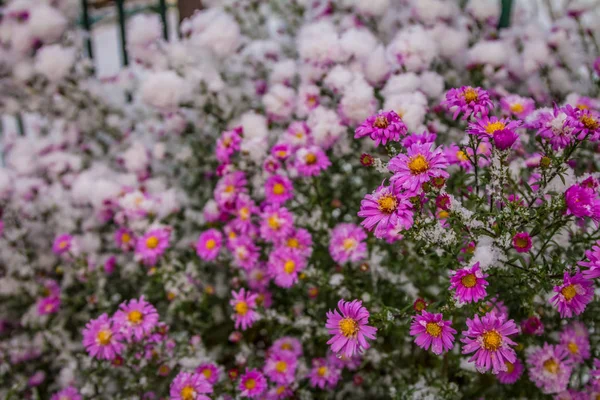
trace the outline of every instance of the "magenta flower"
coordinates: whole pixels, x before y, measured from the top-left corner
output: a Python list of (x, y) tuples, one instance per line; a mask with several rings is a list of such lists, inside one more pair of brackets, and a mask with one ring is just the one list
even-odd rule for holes
[(482, 138), (492, 138), (498, 132), (505, 130), (513, 131), (521, 125), (521, 120), (514, 121), (507, 119), (499, 119), (493, 115), (492, 117), (484, 116), (480, 118), (476, 118), (473, 122), (470, 122), (466, 132), (470, 134), (478, 136)]
[(216, 143), (216, 157), (219, 162), (224, 163), (229, 163), (230, 157), (236, 152), (240, 150), (242, 129), (243, 128), (239, 127), (229, 131), (224, 131), (221, 136)]
[(306, 260), (293, 251), (283, 247), (279, 247), (274, 249), (269, 256), (268, 265), (270, 273), (274, 278), (274, 282), (278, 287), (288, 288), (294, 285), (298, 280), (298, 273), (306, 267)]
[(568, 124), (568, 119), (564, 109), (555, 105), (553, 111), (543, 111), (538, 113), (535, 119), (527, 124), (527, 127), (537, 129), (537, 136), (542, 138), (551, 145), (554, 150), (563, 149), (574, 141), (574, 128)]
[(408, 149), (407, 154), (400, 154), (394, 157), (389, 163), (389, 168), (394, 174), (391, 180), (393, 184), (412, 192), (420, 190), (423, 183), (430, 181), (430, 179), (440, 177), (448, 179), (449, 175), (445, 170), (448, 164), (441, 148), (433, 149), (431, 144), (414, 144)]
[(240, 381), (238, 388), (241, 392), (240, 394), (242, 397), (255, 398), (259, 397), (267, 388), (267, 381), (263, 374), (256, 369), (248, 371), (243, 375), (241, 376)]
[(287, 385), (294, 382), (297, 365), (297, 358), (290, 352), (272, 352), (265, 362), (264, 372), (271, 381), (278, 384)]
[(245, 330), (251, 327), (259, 319), (259, 315), (256, 311), (257, 306), (256, 301), (259, 295), (251, 292), (246, 292), (244, 287), (237, 292), (233, 291), (231, 293), (233, 298), (229, 301), (235, 312), (233, 316), (235, 323), (235, 329), (240, 329)]
[(297, 339), (292, 337), (286, 336), (287, 337), (282, 337), (276, 340), (273, 344), (271, 348), (273, 351), (282, 352), (288, 352), (292, 354), (296, 358), (301, 356), (303, 352), (301, 342)]
[(277, 205), (269, 205), (264, 210), (261, 216), (260, 234), (261, 238), (269, 242), (275, 242), (279, 238), (288, 236), (293, 230), (293, 214), (285, 208)]
[(152, 228), (136, 242), (135, 254), (137, 260), (143, 261), (145, 265), (152, 266), (157, 263), (158, 259), (166, 250), (169, 246), (170, 236), (171, 230), (168, 228)]
[(220, 373), (219, 368), (213, 363), (203, 363), (195, 369), (196, 373), (202, 375), (206, 379), (209, 384), (214, 385), (219, 381), (219, 377)]
[(201, 233), (196, 244), (196, 253), (202, 260), (206, 261), (210, 261), (216, 259), (219, 253), (222, 243), (222, 236), (221, 232), (213, 228)]
[(567, 124), (572, 127), (574, 136), (579, 140), (587, 139), (591, 141), (597, 141), (600, 137), (600, 116), (595, 110), (575, 108), (568, 104), (564, 108), (564, 110), (567, 115)]
[(516, 95), (510, 95), (503, 97), (500, 101), (500, 106), (503, 111), (507, 113), (512, 114), (517, 117), (523, 119), (533, 112), (535, 108), (535, 102), (532, 98), (527, 98)]
[(279, 385), (273, 387), (268, 391), (266, 396), (266, 400), (281, 400), (285, 399), (292, 398), (293, 394), (293, 393), (292, 389), (285, 385)]
[(519, 137), (517, 133), (512, 130), (508, 129), (501, 129), (503, 130), (496, 131), (493, 137), (493, 141), (496, 148), (500, 150), (506, 150), (512, 147)]
[(145, 336), (149, 335), (154, 329), (158, 323), (159, 316), (154, 306), (145, 300), (143, 295), (139, 300), (135, 299), (131, 299), (128, 304), (126, 301), (120, 304), (120, 308), (114, 315), (113, 320), (119, 325), (124, 336), (128, 339), (135, 338), (138, 342)]
[(574, 314), (579, 316), (585, 309), (587, 304), (593, 300), (594, 292), (593, 281), (586, 279), (579, 271), (572, 276), (565, 271), (563, 279), (563, 284), (554, 287), (555, 295), (550, 299), (550, 303), (559, 311), (561, 318), (571, 318)]
[(541, 320), (536, 316), (532, 316), (521, 322), (521, 329), (524, 334), (540, 336), (544, 333), (544, 326)]
[(368, 136), (374, 141), (376, 146), (380, 144), (386, 145), (388, 141), (399, 141), (401, 137), (406, 135), (407, 131), (407, 127), (398, 115), (393, 111), (385, 111), (369, 117), (358, 127), (356, 129), (354, 138), (356, 139)]
[(82, 396), (79, 393), (77, 389), (71, 386), (61, 390), (53, 395), (50, 400), (82, 400)]
[(338, 303), (339, 312), (336, 310), (327, 312), (327, 318), (326, 327), (331, 335), (335, 335), (326, 343), (331, 346), (332, 351), (336, 353), (351, 357), (355, 354), (371, 347), (365, 338), (374, 340), (377, 329), (368, 325), (369, 313), (367, 309), (362, 306), (362, 301), (356, 300), (349, 302), (341, 300)]
[(444, 321), (442, 313), (434, 314), (423, 310), (420, 314), (413, 317), (413, 321), (410, 328), (410, 335), (415, 336), (415, 343), (420, 347), (428, 351), (430, 347), (433, 353), (439, 355), (446, 351), (450, 351), (454, 345), (454, 336), (457, 332), (451, 327), (452, 323), (450, 320)]
[(478, 87), (463, 86), (459, 89), (453, 88), (446, 93), (446, 97), (443, 103), (449, 110), (453, 111), (453, 119), (456, 119), (461, 112), (464, 113), (463, 119), (467, 119), (471, 114), (478, 115), (476, 114), (486, 115), (489, 111), (493, 109), (493, 103), (490, 101), (488, 92)]
[(512, 384), (516, 382), (521, 376), (524, 370), (524, 366), (518, 358), (513, 362), (505, 361), (506, 370), (498, 372), (497, 377), (499, 382), (503, 384)]
[(308, 147), (304, 147), (297, 150), (294, 165), (298, 172), (302, 176), (317, 176), (324, 170), (328, 168), (331, 164), (327, 156), (321, 148), (317, 146), (310, 146)]
[(121, 250), (125, 251), (129, 251), (135, 249), (135, 238), (133, 234), (129, 229), (121, 227), (115, 233), (115, 243)]
[(598, 241), (592, 248), (591, 250), (586, 250), (585, 254), (587, 258), (587, 261), (580, 261), (578, 264), (582, 266), (589, 268), (585, 270), (584, 269), (583, 274), (586, 279), (594, 279), (600, 277), (600, 241)]
[(237, 231), (241, 233), (247, 233), (252, 230), (254, 226), (251, 219), (253, 214), (257, 214), (259, 210), (249, 195), (242, 193), (237, 197), (236, 202), (234, 207), (231, 211), (235, 218), (231, 223), (231, 226)]
[(238, 195), (248, 192), (246, 187), (247, 181), (244, 172), (236, 171), (223, 176), (218, 182), (215, 188), (214, 193), (215, 199), (219, 205), (219, 206), (227, 208), (232, 208)]
[(402, 145), (407, 148), (411, 147), (414, 144), (434, 144), (437, 137), (435, 133), (424, 132), (421, 134), (412, 134), (405, 137), (402, 141)]
[(56, 255), (60, 255), (66, 253), (71, 249), (73, 238), (70, 234), (61, 234), (56, 237), (53, 244), (52, 250)]
[(293, 191), (293, 187), (292, 183), (288, 178), (281, 175), (275, 175), (270, 177), (269, 177), (265, 183), (265, 188), (264, 186), (266, 200), (265, 201), (270, 204), (282, 204), (294, 197)]
[(571, 374), (572, 368), (571, 362), (568, 356), (568, 351), (562, 346), (556, 346), (545, 343), (543, 347), (531, 352), (527, 357), (527, 362), (530, 378), (543, 393), (548, 394), (561, 392), (565, 390), (569, 382)]
[(83, 331), (83, 344), (90, 356), (99, 359), (112, 360), (122, 353), (124, 346), (122, 342), (123, 337), (120, 331), (120, 326), (110, 319), (107, 314), (103, 314), (96, 319), (89, 321)]
[(336, 367), (332, 365), (324, 358), (317, 358), (312, 360), (312, 368), (309, 374), (310, 385), (315, 388), (328, 389), (334, 389), (341, 377), (341, 371)]
[(287, 143), (281, 143), (274, 145), (271, 149), (271, 155), (275, 158), (279, 160), (284, 161), (292, 154), (293, 149), (291, 144)]
[(367, 235), (361, 227), (350, 223), (340, 223), (331, 231), (331, 238), (329, 246), (329, 251), (331, 256), (335, 262), (342, 264), (348, 261), (355, 262), (363, 260), (367, 254), (367, 246), (364, 241), (367, 237)]
[(468, 360), (470, 362), (474, 361), (477, 369), (482, 373), (492, 369), (494, 375), (501, 371), (507, 371), (506, 362), (516, 363), (516, 353), (510, 346), (517, 345), (508, 336), (518, 333), (518, 329), (513, 320), (506, 321), (504, 316), (499, 316), (494, 313), (489, 313), (481, 317), (478, 315), (474, 315), (473, 319), (467, 319), (466, 323), (469, 330), (461, 332), (464, 337), (461, 341), (464, 345), (462, 350), (462, 354), (476, 353)]
[(57, 313), (59, 309), (61, 304), (60, 297), (54, 296), (49, 296), (39, 300), (37, 304), (37, 309), (38, 315), (45, 315)]
[(514, 249), (519, 253), (524, 253), (529, 251), (532, 247), (532, 243), (530, 235), (526, 232), (521, 232), (514, 235), (512, 241)]
[(306, 122), (302, 121), (297, 121), (291, 123), (288, 127), (285, 134), (285, 141), (296, 147), (312, 144), (313, 140), (311, 136), (311, 131), (309, 127)]
[(169, 394), (171, 400), (209, 400), (211, 399), (203, 394), (212, 393), (213, 389), (212, 387), (202, 375), (195, 373), (180, 372), (175, 378), (171, 384)]
[(231, 241), (231, 246), (233, 257), (233, 264), (238, 267), (247, 270), (252, 269), (256, 264), (260, 255), (258, 246), (247, 236), (242, 236)]
[(582, 335), (575, 329), (569, 326), (565, 326), (560, 334), (560, 344), (568, 350), (568, 355), (574, 364), (578, 364), (583, 363), (586, 359), (590, 358), (590, 346), (589, 337), (586, 335)]
[(471, 267), (467, 267), (453, 272), (450, 281), (450, 289), (455, 289), (455, 298), (462, 303), (467, 303), (476, 302), (486, 297), (487, 294), (486, 287), (489, 283), (486, 279), (488, 275), (483, 273), (478, 262)]
[(583, 185), (575, 184), (568, 188), (565, 193), (565, 200), (567, 207), (567, 214), (571, 214), (579, 218), (590, 217), (595, 220), (600, 220), (600, 200), (594, 189)]
[(395, 190), (393, 186), (385, 186), (381, 185), (373, 194), (367, 194), (361, 202), (361, 208), (357, 215), (366, 219), (360, 224), (369, 231), (375, 230), (374, 234), (378, 238), (382, 238), (387, 234), (390, 229), (398, 228), (411, 229), (413, 222), (413, 214), (412, 210), (413, 206), (408, 197), (399, 191)]
[(313, 243), (311, 234), (307, 230), (303, 228), (294, 228), (290, 234), (277, 243), (277, 246), (281, 247), (285, 247), (294, 252), (308, 259), (312, 253), (312, 247)]

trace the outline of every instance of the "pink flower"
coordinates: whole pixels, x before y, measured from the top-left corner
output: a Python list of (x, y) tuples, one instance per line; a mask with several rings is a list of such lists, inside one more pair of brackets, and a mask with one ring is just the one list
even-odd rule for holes
[(37, 311), (39, 315), (45, 315), (57, 313), (59, 309), (61, 304), (60, 297), (54, 296), (51, 296), (40, 299), (37, 304)]
[(550, 303), (557, 308), (560, 314), (561, 318), (571, 318), (574, 314), (579, 316), (585, 309), (587, 304), (591, 302), (594, 294), (593, 281), (586, 279), (579, 271), (572, 276), (565, 271), (563, 279), (563, 284), (554, 287), (555, 295), (550, 299)]
[(452, 349), (454, 345), (454, 335), (457, 332), (451, 326), (452, 322), (450, 320), (444, 321), (442, 313), (434, 314), (423, 310), (421, 314), (414, 316), (412, 324), (410, 328), (410, 335), (415, 336), (415, 343), (420, 347), (428, 351), (431, 346), (432, 353), (439, 355)]
[(245, 330), (249, 328), (259, 319), (259, 315), (256, 311), (257, 306), (256, 302), (258, 295), (251, 292), (246, 292), (244, 287), (237, 292), (233, 291), (231, 293), (233, 298), (229, 301), (235, 312), (233, 316), (235, 323), (235, 329), (240, 329)]
[(569, 357), (573, 363), (578, 364), (583, 363), (583, 361), (590, 358), (590, 344), (588, 336), (579, 334), (573, 327), (565, 326), (560, 335), (560, 344), (568, 350)]
[(402, 141), (402, 145), (407, 148), (411, 147), (414, 143), (421, 144), (434, 144), (438, 134), (432, 133), (424, 132), (421, 134), (412, 134), (405, 137)]
[(543, 393), (548, 394), (561, 392), (565, 390), (569, 382), (572, 369), (570, 360), (568, 357), (568, 351), (562, 346), (556, 346), (545, 343), (543, 348), (539, 348), (527, 356), (527, 362), (530, 378)]
[(462, 303), (467, 303), (476, 302), (484, 298), (487, 294), (485, 287), (490, 283), (485, 279), (488, 275), (482, 272), (479, 266), (479, 261), (471, 267), (467, 267), (454, 272), (450, 280), (450, 289), (455, 289), (455, 298)]
[(175, 378), (171, 384), (169, 394), (171, 400), (210, 400), (210, 397), (204, 395), (213, 391), (212, 385), (207, 382), (203, 375), (195, 373), (180, 372)]
[(512, 240), (513, 248), (519, 253), (525, 253), (529, 251), (532, 247), (532, 243), (530, 235), (526, 232), (521, 232), (514, 235)]
[(243, 375), (241, 376), (240, 381), (238, 388), (241, 392), (240, 394), (242, 397), (255, 398), (260, 396), (267, 388), (267, 381), (263, 374), (256, 369), (248, 371)]
[(223, 163), (228, 163), (231, 157), (235, 152), (240, 150), (242, 128), (239, 127), (229, 131), (224, 131), (221, 136), (217, 141), (216, 146), (216, 156), (217, 160)]
[(585, 254), (588, 261), (581, 261), (577, 264), (589, 268), (585, 270), (584, 269), (583, 274), (586, 279), (594, 279), (600, 277), (600, 241), (598, 241), (592, 248), (591, 250), (586, 250)]
[(213, 228), (201, 233), (198, 239), (196, 246), (196, 253), (202, 260), (206, 261), (210, 261), (216, 259), (219, 253), (222, 243), (222, 236), (221, 232)]
[(460, 340), (464, 345), (462, 350), (462, 354), (476, 353), (469, 360), (469, 362), (475, 361), (476, 368), (482, 373), (492, 369), (494, 375), (501, 371), (507, 371), (506, 362), (516, 363), (516, 352), (510, 347), (517, 344), (507, 337), (518, 332), (518, 329), (513, 320), (506, 321), (504, 316), (499, 316), (494, 313), (489, 313), (481, 317), (478, 315), (474, 315), (473, 319), (467, 319), (466, 323), (469, 330), (462, 332), (464, 338)]
[(255, 204), (253, 200), (247, 194), (243, 193), (238, 196), (234, 207), (231, 211), (236, 218), (231, 222), (231, 226), (237, 231), (241, 233), (247, 233), (252, 230), (254, 226), (251, 219), (254, 214), (258, 213), (258, 208)]
[(367, 254), (367, 246), (364, 241), (367, 237), (367, 235), (362, 228), (356, 225), (348, 223), (340, 223), (332, 231), (329, 247), (329, 251), (334, 261), (341, 264), (347, 262), (347, 261), (356, 262), (363, 260)]
[(391, 180), (393, 184), (413, 192), (420, 190), (423, 183), (428, 182), (432, 178), (440, 177), (445, 178), (450, 176), (445, 170), (447, 163), (441, 147), (433, 150), (431, 144), (414, 144), (408, 149), (407, 154), (399, 154), (392, 159), (389, 164), (389, 168), (394, 174)]
[(494, 133), (493, 140), (495, 147), (500, 150), (506, 150), (512, 147), (519, 137), (517, 133), (512, 130), (508, 129), (502, 129)]
[(83, 344), (90, 356), (99, 359), (112, 360), (123, 352), (124, 346), (122, 342), (123, 338), (119, 325), (109, 318), (107, 314), (103, 314), (96, 319), (89, 321), (83, 331)]
[(260, 234), (261, 238), (269, 242), (274, 242), (279, 238), (288, 236), (293, 230), (293, 223), (294, 221), (292, 213), (285, 208), (277, 205), (269, 205), (264, 210), (261, 216)]
[(136, 259), (141, 260), (148, 266), (152, 266), (156, 264), (159, 258), (166, 250), (169, 246), (170, 236), (170, 228), (152, 228), (136, 242), (136, 250), (135, 248)]
[(294, 355), (289, 352), (273, 352), (267, 359), (265, 363), (264, 372), (270, 380), (274, 382), (274, 383), (286, 385), (294, 382), (297, 365), (297, 361)]
[(288, 178), (281, 175), (275, 175), (270, 177), (269, 177), (265, 183), (265, 192), (266, 202), (270, 204), (282, 204), (294, 197), (293, 191), (293, 187), (292, 183)]
[(395, 190), (393, 186), (385, 186), (381, 185), (373, 194), (367, 194), (361, 202), (361, 207), (358, 216), (366, 219), (360, 224), (369, 231), (375, 230), (374, 234), (378, 238), (382, 238), (387, 234), (390, 229), (398, 228), (411, 229), (413, 222), (413, 214), (412, 210), (413, 206), (408, 197), (400, 192)]
[(71, 249), (73, 238), (70, 234), (61, 234), (56, 237), (53, 244), (52, 250), (55, 254), (59, 255), (63, 254), (67, 252)]
[(277, 286), (285, 288), (288, 288), (294, 285), (298, 280), (298, 273), (306, 267), (306, 260), (294, 252), (286, 248), (280, 247), (282, 248), (275, 248), (269, 256), (268, 264), (270, 273), (274, 277), (274, 281)]
[(238, 267), (249, 270), (255, 266), (258, 260), (259, 256), (259, 249), (253, 241), (249, 237), (243, 236), (232, 240), (231, 245), (232, 252), (233, 256), (233, 264)]
[(544, 326), (541, 320), (536, 316), (532, 316), (524, 320), (521, 324), (521, 329), (524, 334), (540, 336), (544, 333)]
[(292, 154), (292, 146), (288, 143), (281, 143), (274, 145), (271, 149), (271, 155), (275, 158), (279, 160), (284, 161)]
[(565, 200), (567, 207), (567, 214), (571, 214), (577, 217), (590, 217), (596, 221), (600, 220), (600, 200), (594, 189), (586, 186), (575, 184), (568, 188), (565, 194)]
[(311, 131), (306, 122), (302, 121), (297, 121), (291, 123), (288, 127), (285, 134), (285, 141), (296, 147), (301, 146), (305, 146), (313, 143), (313, 139), (311, 136)]
[(115, 243), (121, 250), (125, 251), (129, 251), (135, 249), (135, 238), (133, 234), (129, 229), (121, 227), (115, 233)]
[(442, 104), (446, 105), (448, 109), (453, 110), (453, 119), (456, 119), (462, 111), (464, 114), (463, 119), (467, 119), (471, 114), (475, 114), (487, 115), (489, 110), (493, 109), (493, 105), (489, 98), (488, 92), (478, 87), (463, 86), (459, 89), (454, 88), (449, 90), (446, 94), (446, 99)]
[(333, 337), (327, 342), (331, 347), (332, 351), (336, 353), (351, 357), (356, 353), (371, 347), (365, 338), (374, 340), (377, 329), (368, 325), (369, 313), (367, 309), (362, 306), (362, 301), (356, 300), (349, 302), (341, 300), (338, 303), (339, 312), (336, 310), (327, 312), (327, 317), (326, 328)]
[(290, 234), (277, 243), (277, 246), (281, 247), (285, 247), (294, 252), (308, 259), (312, 253), (312, 236), (306, 229), (302, 228), (294, 228)]
[(470, 122), (466, 132), (470, 134), (478, 136), (482, 138), (491, 138), (495, 136), (495, 134), (505, 130), (513, 131), (521, 125), (521, 121), (517, 120), (513, 121), (509, 119), (500, 119), (494, 116), (490, 117), (484, 116), (480, 118), (476, 118), (473, 122)]
[(406, 135), (407, 127), (398, 115), (393, 111), (385, 111), (369, 117), (356, 129), (354, 138), (356, 139), (368, 136), (374, 141), (376, 146), (380, 144), (386, 145), (388, 141), (399, 141), (401, 137)]
[(498, 372), (497, 377), (499, 382), (503, 384), (512, 384), (516, 382), (521, 376), (524, 370), (524, 366), (518, 358), (513, 362), (505, 361), (506, 370)]
[(273, 387), (268, 391), (266, 396), (266, 400), (281, 400), (285, 399), (292, 398), (293, 394), (293, 391), (288, 386), (284, 385), (280, 385)]
[(563, 108), (568, 117), (567, 120), (568, 125), (573, 128), (574, 132), (573, 132), (577, 139), (582, 140), (587, 139), (591, 141), (597, 141), (600, 137), (600, 115), (595, 110), (575, 108), (568, 104)]
[(341, 377), (341, 371), (336, 367), (327, 362), (327, 360), (323, 358), (317, 358), (312, 360), (312, 368), (309, 376), (310, 384), (312, 387), (333, 389)]
[(503, 111), (507, 113), (513, 114), (515, 116), (523, 119), (533, 112), (535, 108), (535, 103), (533, 99), (529, 98), (522, 97), (517, 95), (509, 95), (504, 97), (500, 101), (500, 105)]
[(141, 296), (139, 300), (135, 299), (131, 299), (128, 304), (127, 302), (120, 303), (120, 308), (114, 315), (113, 320), (119, 325), (124, 336), (128, 339), (135, 338), (138, 342), (145, 336), (150, 335), (158, 323), (159, 316), (155, 307), (151, 304), (144, 300), (144, 296)]
[(316, 176), (329, 167), (331, 163), (321, 148), (317, 146), (302, 147), (296, 151), (295, 163), (293, 163), (301, 176)]
[(219, 380), (220, 372), (217, 366), (213, 363), (204, 363), (196, 368), (196, 373), (202, 375), (206, 379), (208, 383), (212, 385), (216, 384)]
[(61, 390), (53, 395), (50, 400), (82, 400), (82, 396), (79, 393), (77, 389), (71, 386)]
[(526, 127), (537, 129), (536, 135), (542, 138), (551, 145), (554, 150), (563, 149), (574, 141), (574, 131), (573, 127), (569, 126), (567, 115), (562, 107), (561, 109), (555, 105), (553, 111), (544, 111), (537, 113), (536, 119), (528, 123)]
[(247, 181), (244, 173), (240, 171), (235, 171), (223, 176), (218, 182), (215, 188), (214, 193), (215, 199), (220, 207), (232, 208), (238, 195), (248, 192), (246, 187)]
[(302, 346), (301, 342), (297, 339), (292, 337), (286, 336), (287, 337), (282, 337), (276, 340), (273, 344), (271, 348), (273, 351), (282, 352), (287, 352), (291, 353), (295, 357), (299, 357), (303, 354)]

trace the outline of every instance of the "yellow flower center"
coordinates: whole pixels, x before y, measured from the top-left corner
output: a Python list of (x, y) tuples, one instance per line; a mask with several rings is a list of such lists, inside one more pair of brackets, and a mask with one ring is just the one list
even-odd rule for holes
[(289, 343), (285, 342), (287, 343), (284, 343), (279, 347), (283, 350), (288, 350), (288, 351), (293, 349), (293, 346)]
[(287, 240), (287, 246), (291, 248), (298, 248), (299, 246), (299, 241), (295, 238), (291, 238)]
[(229, 147), (230, 146), (232, 142), (231, 138), (227, 137), (225, 138), (224, 138), (223, 142), (222, 142), (225, 147)]
[(483, 335), (483, 346), (486, 350), (495, 351), (501, 347), (502, 343), (502, 336), (495, 330), (486, 331)]
[(285, 192), (285, 188), (283, 184), (279, 183), (276, 183), (273, 187), (273, 189), (272, 190), (275, 195), (280, 195), (284, 193)]
[(461, 280), (462, 285), (466, 287), (467, 288), (471, 288), (475, 286), (476, 284), (476, 276), (473, 274), (469, 274), (462, 277)]
[(110, 344), (112, 336), (112, 332), (109, 330), (100, 330), (97, 335), (97, 341), (98, 341), (100, 345), (106, 346), (106, 345)]
[(577, 104), (576, 107), (577, 108), (581, 110), (589, 109), (589, 106), (585, 104), (579, 103), (581, 104)]
[(585, 127), (586, 129), (593, 130), (598, 129), (600, 125), (600, 123), (590, 115), (583, 115), (580, 119), (580, 120)]
[(468, 103), (479, 100), (478, 99), (478, 95), (476, 90), (470, 87), (469, 87), (463, 92), (463, 96), (466, 102)]
[(511, 105), (509, 107), (512, 112), (518, 114), (523, 112), (524, 111), (524, 107), (522, 104), (518, 103), (515, 103)]
[(159, 242), (157, 237), (153, 236), (151, 236), (146, 240), (146, 244), (147, 248), (151, 249), (155, 249), (157, 247)]
[(131, 238), (131, 236), (127, 233), (123, 233), (121, 237), (121, 241), (126, 244), (130, 242)]
[(390, 214), (396, 210), (397, 206), (397, 201), (396, 197), (390, 194), (388, 194), (383, 196), (378, 199), (378, 209), (383, 212)]
[(295, 262), (292, 260), (288, 260), (284, 265), (284, 271), (288, 274), (290, 274), (294, 272), (295, 270)]
[(425, 157), (424, 156), (419, 154), (420, 155), (415, 156), (411, 158), (408, 164), (408, 168), (409, 168), (413, 175), (421, 174), (429, 169), (429, 165)]
[(525, 239), (527, 238), (519, 237), (515, 240), (515, 243), (518, 248), (526, 248), (528, 244), (528, 241)]
[(449, 212), (445, 210), (441, 210), (438, 214), (438, 217), (441, 219), (445, 219), (449, 217)]
[(506, 373), (510, 374), (511, 373), (513, 372), (515, 368), (513, 363), (506, 361), (505, 364), (507, 369)]
[(227, 185), (225, 189), (225, 192), (228, 193), (232, 193), (234, 190), (235, 189), (233, 185)]
[(456, 157), (461, 161), (467, 161), (468, 159), (468, 158), (464, 151), (460, 150), (456, 152)]
[(215, 248), (216, 246), (216, 241), (214, 239), (210, 239), (208, 240), (207, 240), (205, 245), (206, 249), (211, 250)]
[(569, 342), (567, 346), (568, 350), (573, 354), (578, 354), (579, 350), (578, 345), (574, 342)]
[(287, 152), (284, 150), (279, 150), (274, 153), (278, 156), (278, 157), (283, 158), (287, 156)]
[(60, 242), (58, 247), (61, 249), (65, 249), (68, 245), (68, 241), (64, 241), (64, 240)]
[(545, 370), (552, 374), (556, 374), (558, 372), (559, 366), (555, 359), (554, 358), (550, 358), (543, 363), (543, 366)]
[(195, 398), (195, 393), (196, 395), (194, 388), (190, 386), (185, 386), (180, 392), (182, 400), (194, 400)]
[(327, 374), (328, 370), (326, 366), (322, 366), (318, 368), (317, 372), (318, 376), (323, 377)]
[(204, 377), (208, 379), (212, 377), (212, 370), (208, 368), (204, 368), (206, 369), (202, 370), (202, 375), (203, 373)]
[(246, 315), (246, 312), (247, 314), (249, 308), (247, 302), (243, 301), (240, 301), (236, 303), (235, 308), (236, 313), (242, 316)]
[(577, 294), (577, 292), (574, 285), (572, 284), (569, 285), (564, 287), (561, 291), (562, 294), (565, 298), (568, 301), (572, 300)]
[(268, 218), (268, 223), (271, 228), (275, 230), (279, 229), (280, 228), (280, 224), (279, 219), (277, 215), (273, 215)]
[(302, 139), (304, 137), (304, 133), (301, 131), (299, 131), (295, 133), (295, 137), (299, 139)]
[(246, 220), (249, 218), (250, 212), (248, 208), (246, 207), (242, 207), (239, 211), (239, 215), (242, 220)]
[(387, 128), (389, 125), (389, 123), (386, 117), (382, 115), (378, 116), (377, 116), (373, 124), (373, 128), (374, 127), (382, 129)]
[(247, 379), (244, 384), (245, 388), (250, 390), (255, 388), (256, 386), (256, 380), (252, 378), (248, 379)]
[(430, 322), (426, 324), (426, 332), (430, 335), (437, 338), (441, 335), (442, 331), (442, 328), (436, 323)]
[(316, 163), (317, 159), (316, 155), (312, 153), (307, 153), (305, 157), (305, 161), (307, 165), (311, 165), (315, 163)]
[(355, 240), (351, 238), (345, 238), (343, 242), (343, 248), (346, 250), (351, 250), (355, 248), (357, 244), (356, 240)]
[(500, 121), (495, 121), (497, 122), (489, 122), (487, 126), (485, 128), (486, 133), (490, 135), (493, 135), (496, 131), (501, 130), (505, 128), (505, 124)]
[(138, 324), (142, 321), (143, 317), (143, 315), (140, 311), (136, 310), (135, 310), (128, 312), (128, 320), (133, 324)]
[(278, 372), (282, 373), (286, 372), (287, 368), (287, 363), (283, 361), (279, 361), (275, 364), (275, 368)]
[(285, 391), (286, 387), (284, 386), (279, 386), (276, 390), (276, 394), (281, 395)]
[(346, 317), (339, 322), (339, 327), (343, 336), (348, 338), (349, 337), (353, 337), (357, 334), (359, 329), (358, 324), (354, 319), (347, 317)]

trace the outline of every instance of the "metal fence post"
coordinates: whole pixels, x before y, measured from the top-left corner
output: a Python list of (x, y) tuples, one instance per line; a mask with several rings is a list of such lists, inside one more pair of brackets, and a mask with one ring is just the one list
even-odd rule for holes
[(89, 13), (88, 2), (87, 0), (82, 0), (82, 12), (83, 26), (87, 34), (86, 41), (86, 46), (89, 58), (93, 59), (93, 50), (91, 36), (91, 25), (89, 17)]
[(168, 34), (167, 7), (166, 0), (159, 0), (159, 11), (162, 23), (163, 29), (163, 35), (164, 39), (168, 41), (169, 39)]
[(124, 0), (116, 0), (118, 19), (120, 30), (122, 56), (123, 65), (127, 66), (129, 63), (127, 51), (126, 28), (125, 24), (126, 20), (124, 9)]
[(502, 5), (501, 14), (498, 25), (498, 29), (506, 28), (510, 26), (511, 16), (513, 1), (514, 0), (502, 0)]

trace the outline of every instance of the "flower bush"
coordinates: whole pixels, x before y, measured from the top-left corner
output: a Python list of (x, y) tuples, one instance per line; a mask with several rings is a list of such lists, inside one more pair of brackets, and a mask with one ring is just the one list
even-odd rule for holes
[(207, 1), (207, 7), (181, 23), (181, 40), (165, 42), (158, 17), (140, 14), (128, 20), (128, 51), (134, 63), (113, 77), (97, 78), (82, 49), (83, 35), (75, 26), (78, 2), (13, 0), (4, 5), (0, 25), (1, 113), (25, 113), (29, 122), (26, 136), (4, 131), (0, 192), (0, 357), (0, 393), (4, 398), (99, 399), (367, 398), (396, 399), (524, 398), (595, 399), (600, 393), (600, 308), (596, 294), (600, 271), (600, 105), (599, 11), (592, 3), (572, 2), (550, 9), (546, 19), (527, 8), (532, 2), (516, 2), (510, 27), (499, 31), (500, 1), (494, 0), (457, 2), (437, 0), (259, 1)]

